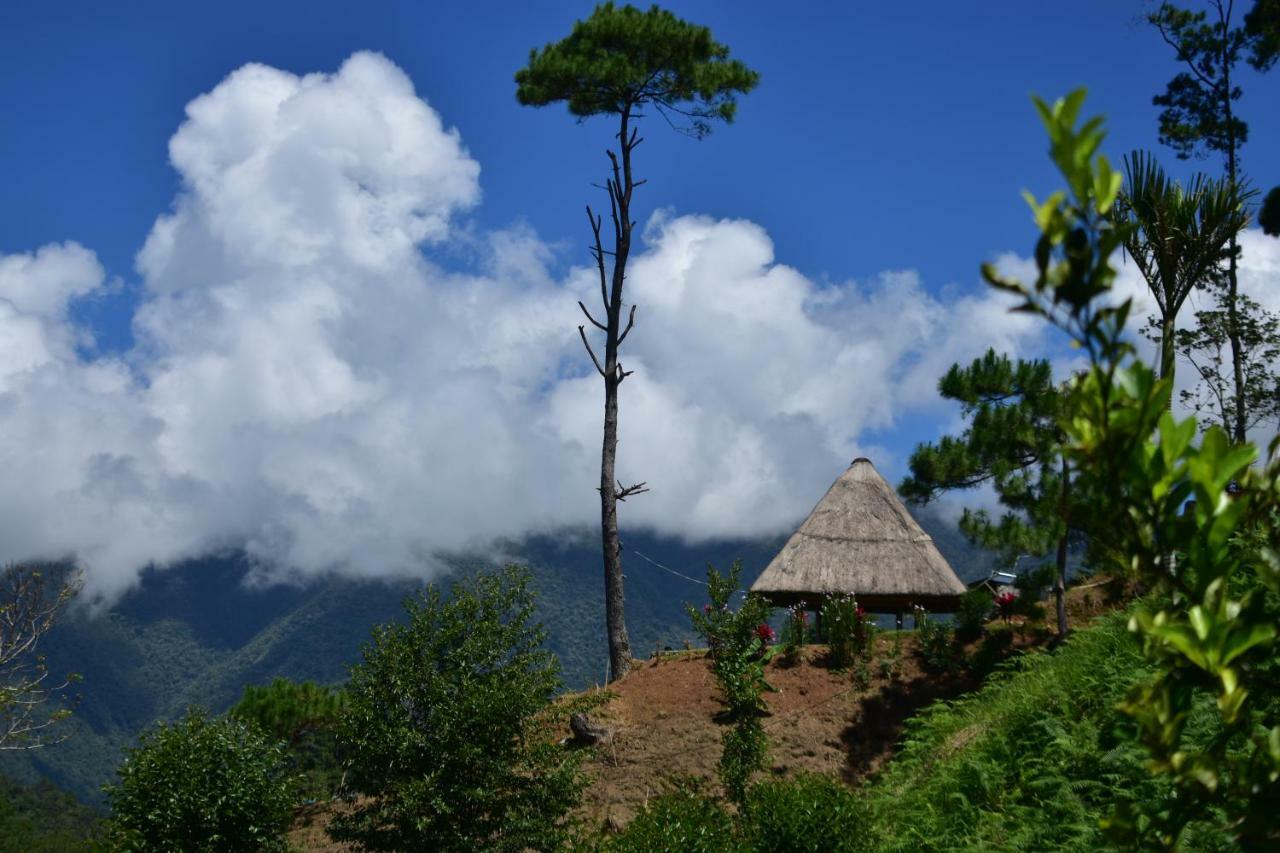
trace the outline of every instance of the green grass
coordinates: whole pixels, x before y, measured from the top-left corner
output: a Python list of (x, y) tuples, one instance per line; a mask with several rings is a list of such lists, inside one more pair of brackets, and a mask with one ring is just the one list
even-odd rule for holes
[(1093, 850), (1104, 844), (1099, 824), (1120, 797), (1152, 798), (1163, 794), (1142, 764), (1142, 753), (1125, 735), (1126, 725), (1114, 707), (1130, 686), (1149, 672), (1136, 641), (1125, 628), (1125, 614), (1115, 614), (1089, 629), (1079, 631), (1056, 652), (1024, 655), (1000, 670), (983, 689), (956, 702), (934, 705), (910, 723), (902, 751), (864, 792), (882, 850)]

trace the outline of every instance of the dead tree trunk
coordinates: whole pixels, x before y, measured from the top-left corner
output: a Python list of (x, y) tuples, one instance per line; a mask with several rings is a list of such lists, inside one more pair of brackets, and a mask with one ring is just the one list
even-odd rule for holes
[[(587, 337), (584, 324), (578, 327), (582, 341), (604, 381), (605, 399), (600, 484), (602, 544), (604, 573), (606, 622), (609, 651), (609, 681), (618, 680), (630, 670), (632, 659), (624, 612), (624, 583), (617, 516), (617, 503), (632, 495), (647, 491), (643, 482), (625, 487), (615, 477), (616, 452), (618, 440), (618, 387), (631, 372), (623, 370), (618, 358), (618, 349), (634, 326), (636, 308), (633, 303), (624, 329), (621, 321), (625, 275), (634, 223), (629, 217), (633, 189), (642, 183), (633, 180), (631, 156), (633, 150), (642, 141), (630, 127), (630, 108), (621, 113), (619, 139), (620, 157), (611, 150), (606, 152), (611, 162), (611, 174), (604, 187), (609, 197), (614, 236), (614, 250), (606, 253), (601, 237), (602, 217), (586, 209), (595, 240), (591, 250), (598, 267), (601, 297), (607, 322), (598, 322), (581, 301), (579, 305), (590, 324), (605, 334), (604, 361), (598, 358)], [(606, 272), (605, 254), (613, 255), (612, 275)]]

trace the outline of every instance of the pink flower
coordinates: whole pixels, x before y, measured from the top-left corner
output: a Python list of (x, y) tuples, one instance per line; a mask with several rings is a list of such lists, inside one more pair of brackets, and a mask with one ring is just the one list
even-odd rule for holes
[(710, 604), (705, 604), (703, 608), (704, 614), (709, 615), (712, 609)]
[(773, 629), (767, 623), (761, 623), (755, 630), (755, 634), (764, 644), (773, 643), (776, 639), (776, 635)]

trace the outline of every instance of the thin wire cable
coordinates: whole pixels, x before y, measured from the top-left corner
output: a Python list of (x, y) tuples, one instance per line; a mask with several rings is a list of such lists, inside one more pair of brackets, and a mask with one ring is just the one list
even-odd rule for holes
[(651, 559), (639, 551), (633, 548), (629, 550), (646, 561), (659, 568), (684, 579), (705, 586), (709, 585), (706, 582), (681, 573)]

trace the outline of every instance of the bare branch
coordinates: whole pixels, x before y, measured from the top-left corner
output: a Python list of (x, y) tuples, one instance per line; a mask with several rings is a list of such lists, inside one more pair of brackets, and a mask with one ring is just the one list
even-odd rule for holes
[(620, 385), (626, 378), (634, 373), (634, 371), (624, 371), (620, 363), (615, 365), (615, 372), (617, 383)]
[[(613, 174), (613, 194), (621, 204), (623, 202), (629, 203), (630, 199), (628, 195), (624, 200), (622, 191), (624, 184), (622, 178), (621, 168), (617, 157), (612, 150), (607, 150), (607, 154), (610, 160)], [(615, 226), (617, 223), (617, 219), (615, 215)]]
[(604, 253), (600, 233), (602, 221), (600, 216), (593, 214), (589, 204), (586, 209), (589, 221), (593, 232), (594, 242), (594, 255), (598, 268), (602, 305), (608, 315), (609, 301), (607, 293), (607, 280), (604, 261)]
[(587, 319), (597, 328), (607, 332), (607, 328), (592, 317), (582, 301), (578, 300), (578, 304)]
[(630, 310), (629, 317), (626, 327), (618, 338), (617, 345), (620, 347), (633, 327), (634, 326), (636, 310), (637, 306), (633, 303)]
[(582, 341), (588, 352), (597, 370), (603, 378), (606, 375), (585, 334), (585, 326), (579, 325), (578, 327)]
[(630, 496), (650, 491), (646, 486), (646, 482), (641, 482), (624, 488), (620, 480), (618, 482), (618, 489), (615, 493), (615, 499), (619, 501), (623, 501)]

